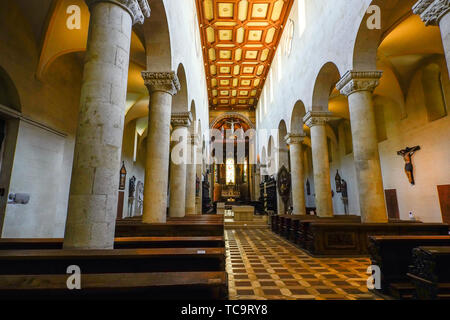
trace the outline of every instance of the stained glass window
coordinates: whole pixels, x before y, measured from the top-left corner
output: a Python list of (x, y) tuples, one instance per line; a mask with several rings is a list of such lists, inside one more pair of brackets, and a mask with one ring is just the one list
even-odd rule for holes
[(226, 183), (229, 184), (235, 184), (235, 174), (234, 159), (230, 158), (226, 160)]

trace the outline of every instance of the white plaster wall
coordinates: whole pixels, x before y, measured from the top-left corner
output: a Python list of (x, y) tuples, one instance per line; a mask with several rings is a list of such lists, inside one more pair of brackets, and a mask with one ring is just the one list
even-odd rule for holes
[[(280, 79), (276, 70), (278, 62), (274, 61), (271, 66), (274, 68), (272, 84), (274, 94), (273, 101), (266, 101), (267, 112), (263, 111), (264, 99), (260, 99), (256, 112), (258, 121), (258, 129), (270, 130), (278, 127), (281, 120), (285, 121), (290, 132), (291, 116), (295, 103), (299, 100), (303, 101), (306, 111), (311, 110), (314, 85), (318, 74), (324, 63), (333, 62), (337, 67), (341, 76), (348, 70), (353, 69), (354, 47), (358, 32), (365, 13), (372, 1), (368, 0), (296, 0), (293, 6), (289, 18), (294, 20), (295, 30), (291, 54), (287, 56), (282, 54), (281, 60), (282, 70)], [(450, 135), (449, 116), (429, 123), (421, 97), (416, 96), (422, 94), (418, 87), (413, 86), (409, 89), (410, 95), (406, 100), (408, 118), (399, 121), (399, 116), (393, 117), (386, 116), (386, 127), (388, 140), (379, 143), (384, 189), (397, 189), (397, 193), (401, 218), (406, 219), (409, 211), (413, 211), (416, 216), (425, 221), (442, 221), (436, 186), (450, 183), (449, 148)], [(349, 213), (360, 214), (356, 182), (356, 173), (353, 161), (353, 153), (345, 155), (344, 146), (340, 145), (331, 165), (330, 177), (332, 188), (335, 189), (334, 177), (337, 168), (348, 184), (349, 202)], [(416, 170), (416, 186), (410, 186), (403, 171), (404, 161), (395, 153), (400, 149), (421, 144), (422, 150), (415, 155), (413, 160)], [(303, 34), (299, 34), (299, 3), (305, 2), (306, 27)], [(311, 196), (306, 197), (307, 206), (314, 206), (314, 184), (311, 166), (306, 172), (305, 177), (309, 179), (311, 186)], [(345, 211), (339, 193), (333, 199), (334, 213), (339, 215)], [(258, 154), (261, 155), (263, 147), (267, 150), (268, 139), (258, 137)], [(270, 83), (266, 82), (266, 91)], [(387, 108), (396, 103), (392, 102)], [(387, 76), (390, 71), (385, 70)]]
[(11, 204), (7, 205), (2, 238), (16, 238), (63, 237), (65, 225), (74, 142), (58, 135), (28, 123), (20, 122), (14, 163), (9, 193), (30, 193), (30, 202), (25, 205)]

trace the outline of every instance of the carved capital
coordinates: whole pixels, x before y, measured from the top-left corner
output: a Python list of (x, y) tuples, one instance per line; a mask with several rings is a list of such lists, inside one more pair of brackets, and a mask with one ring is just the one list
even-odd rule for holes
[(306, 135), (304, 134), (298, 134), (290, 133), (284, 137), (285, 140), (288, 145), (300, 144), (303, 142)]
[(142, 75), (145, 84), (150, 94), (157, 91), (161, 91), (166, 92), (174, 96), (181, 88), (178, 78), (175, 72), (153, 72), (143, 71)]
[(346, 72), (339, 82), (336, 84), (336, 88), (344, 95), (348, 96), (356, 92), (361, 91), (368, 91), (373, 92), (379, 84), (379, 80), (383, 74), (382, 71), (365, 71), (361, 72), (357, 71), (353, 71), (349, 70), (351, 71)]
[(192, 121), (192, 116), (191, 112), (182, 112), (180, 113), (172, 113), (171, 118), (171, 124), (173, 128), (180, 127), (188, 127), (191, 125)]
[(303, 120), (305, 124), (309, 127), (324, 125), (329, 121), (333, 119), (332, 113), (327, 111), (310, 111), (304, 116)]
[(103, 2), (107, 2), (119, 5), (127, 11), (128, 11), (132, 18), (133, 24), (139, 23), (143, 25), (145, 18), (150, 18), (151, 10), (147, 0), (85, 0), (89, 8), (97, 3)]
[(450, 10), (450, 0), (419, 0), (413, 7), (412, 9), (415, 14), (419, 15), (423, 22), (427, 25), (434, 25), (438, 26), (440, 21)]

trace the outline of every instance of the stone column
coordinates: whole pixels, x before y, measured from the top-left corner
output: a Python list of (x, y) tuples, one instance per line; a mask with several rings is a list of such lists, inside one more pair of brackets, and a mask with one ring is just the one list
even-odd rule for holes
[(303, 152), (302, 143), (304, 139), (305, 135), (303, 134), (288, 134), (285, 138), (286, 142), (290, 147), (291, 175), (292, 192), (293, 212), (294, 215), (304, 215), (306, 212), (305, 194), (304, 187), (303, 159)]
[(195, 165), (196, 157), (196, 147), (198, 138), (196, 134), (191, 134), (188, 140), (188, 158), (186, 180), (186, 215), (196, 215), (195, 202), (196, 198), (195, 194), (196, 186), (196, 163)]
[(197, 148), (196, 149), (196, 175), (199, 179), (199, 192), (198, 197), (196, 194), (196, 210), (195, 208), (196, 214), (202, 215), (202, 184), (203, 166), (202, 155), (203, 157), (201, 141), (199, 139), (199, 144)]
[(372, 97), (372, 93), (378, 84), (382, 75), (382, 71), (366, 72), (362, 72), (348, 71), (335, 87), (348, 97), (352, 133), (354, 158), (356, 170), (361, 214), (363, 222), (388, 222), (386, 210), (379, 154), (376, 128)]
[(445, 55), (447, 64), (447, 68), (450, 76), (450, 1), (446, 0), (420, 0), (413, 6), (413, 12), (421, 17), (422, 21), (428, 26), (429, 25), (439, 26), (440, 28)]
[(177, 76), (174, 72), (142, 72), (142, 76), (149, 91), (150, 97), (148, 128), (144, 194), (143, 217), (143, 223), (166, 223), (167, 200), (168, 180), (170, 145), (170, 130), (172, 98), (180, 89), (180, 85)]
[(186, 185), (185, 187), (186, 177), (186, 165), (188, 128), (192, 121), (192, 116), (190, 112), (183, 113), (172, 114), (171, 122), (173, 131), (172, 136), (172, 149), (170, 163), (170, 193), (169, 216), (172, 217), (184, 217), (186, 213), (185, 205)]
[(76, 139), (64, 242), (64, 248), (91, 249), (113, 249), (118, 198), (119, 176), (127, 86), (132, 24), (143, 23), (145, 17), (150, 17), (150, 9), (146, 0), (86, 0), (91, 14), (80, 101), (80, 108)]
[(313, 166), (315, 193), (315, 197), (317, 213), (318, 217), (333, 217), (333, 212), (330, 176), (329, 157), (328, 152), (327, 137), (325, 123), (331, 119), (331, 112), (313, 111), (306, 114), (304, 118), (304, 123), (310, 128), (311, 134), (311, 142)]

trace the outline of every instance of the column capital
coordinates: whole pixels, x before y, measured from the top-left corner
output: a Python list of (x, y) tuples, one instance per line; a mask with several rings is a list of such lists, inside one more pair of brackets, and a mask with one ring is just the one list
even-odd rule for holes
[(145, 84), (150, 94), (157, 91), (160, 91), (168, 93), (174, 96), (181, 88), (178, 78), (175, 72), (155, 72), (143, 71), (142, 75)]
[(293, 133), (289, 133), (284, 137), (285, 141), (288, 145), (301, 144), (302, 144), (306, 135), (303, 133), (297, 133), (299, 134)]
[(192, 121), (192, 114), (190, 111), (188, 112), (172, 113), (171, 118), (171, 124), (173, 128), (180, 127), (188, 127), (191, 125)]
[(334, 118), (331, 112), (327, 111), (310, 111), (304, 116), (303, 120), (305, 124), (309, 127), (324, 125), (329, 121)]
[(147, 0), (84, 0), (90, 9), (94, 5), (101, 2), (107, 2), (119, 5), (127, 11), (128, 11), (132, 18), (133, 24), (139, 23), (143, 25), (145, 18), (150, 18), (151, 10)]
[(344, 95), (348, 96), (356, 92), (361, 91), (368, 91), (373, 92), (379, 84), (379, 80), (384, 72), (380, 71), (357, 71), (349, 70), (344, 75), (336, 85), (336, 88)]
[(431, 25), (438, 26), (440, 21), (450, 10), (450, 0), (419, 0), (412, 8), (414, 14), (419, 15), (422, 20), (426, 26)]

